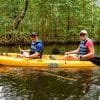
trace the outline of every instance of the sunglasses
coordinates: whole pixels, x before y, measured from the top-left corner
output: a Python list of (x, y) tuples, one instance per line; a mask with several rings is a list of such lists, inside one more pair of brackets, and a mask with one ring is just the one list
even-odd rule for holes
[(31, 38), (36, 38), (36, 36), (31, 36)]
[(85, 36), (87, 34), (80, 34), (80, 36)]

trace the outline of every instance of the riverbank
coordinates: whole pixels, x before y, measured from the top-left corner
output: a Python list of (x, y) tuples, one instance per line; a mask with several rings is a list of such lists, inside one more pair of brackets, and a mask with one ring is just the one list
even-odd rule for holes
[[(22, 35), (14, 34), (12, 35), (4, 35), (0, 36), (0, 45), (29, 45), (31, 42), (30, 36), (28, 35)], [(51, 38), (45, 39), (41, 39), (44, 43), (45, 45), (52, 44), (78, 44), (79, 43), (79, 39), (75, 38), (77, 37), (72, 38), (68, 39), (70, 38), (66, 39), (59, 39), (59, 37), (55, 37), (57, 38), (53, 38), (49, 39)], [(98, 45), (99, 43), (100, 45), (100, 40), (98, 39), (93, 41), (95, 42), (94, 43)]]

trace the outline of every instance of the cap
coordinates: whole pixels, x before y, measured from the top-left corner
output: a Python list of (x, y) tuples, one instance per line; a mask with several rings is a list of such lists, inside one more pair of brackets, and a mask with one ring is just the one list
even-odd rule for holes
[(33, 32), (29, 35), (32, 36), (37, 36), (39, 34), (37, 32)]
[(87, 35), (87, 31), (85, 30), (81, 30), (80, 34), (82, 34)]

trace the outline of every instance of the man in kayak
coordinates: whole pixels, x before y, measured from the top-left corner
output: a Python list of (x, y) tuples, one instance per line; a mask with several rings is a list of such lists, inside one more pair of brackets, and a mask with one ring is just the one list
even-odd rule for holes
[(38, 33), (37, 32), (33, 32), (30, 36), (32, 40), (30, 49), (26, 50), (20, 49), (21, 53), (20, 57), (34, 58), (41, 58), (43, 50), (43, 44), (41, 40), (39, 40), (38, 35)]
[(94, 46), (93, 42), (89, 37), (88, 39), (88, 34), (86, 30), (82, 30), (80, 33), (80, 43), (77, 49), (72, 51), (66, 52), (65, 51), (65, 55), (63, 57), (59, 58), (55, 58), (55, 56), (51, 55), (50, 58), (54, 60), (54, 59), (61, 60), (89, 60), (93, 58), (94, 56)]

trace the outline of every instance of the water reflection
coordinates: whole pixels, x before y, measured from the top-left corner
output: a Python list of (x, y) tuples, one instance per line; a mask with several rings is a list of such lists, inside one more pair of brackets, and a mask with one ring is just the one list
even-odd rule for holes
[[(0, 67), (0, 100), (99, 100), (100, 92), (100, 68), (96, 68), (92, 70), (83, 70), (77, 69), (79, 70), (73, 69), (75, 70), (57, 71), (38, 71), (31, 69), (27, 69), (21, 68), (23, 69), (16, 68), (12, 68), (1, 66)], [(50, 54), (52, 49), (56, 47), (57, 48), (58, 48), (63, 52), (65, 52), (67, 50), (71, 50), (76, 48), (78, 46), (68, 45), (66, 46), (64, 45), (60, 47), (56, 45), (51, 45), (53, 46), (46, 46), (44, 51), (46, 54)], [(0, 47), (0, 52), (19, 52), (19, 50), (15, 48), (19, 48), (17, 47), (15, 47), (11, 46), (12, 47)], [(99, 49), (100, 51), (100, 46), (97, 46), (95, 50), (96, 50), (96, 54), (100, 55)], [(28, 47), (24, 47), (22, 48), (26, 48)]]
[(88, 90), (87, 94), (84, 95), (82, 100), (99, 100), (100, 98), (100, 68), (96, 68), (93, 72), (92, 79), (92, 85), (90, 87), (89, 92)]
[[(83, 99), (81, 100), (86, 100), (87, 95), (90, 94), (94, 94), (94, 90), (93, 77), (94, 74), (92, 70), (85, 70), (69, 71), (69, 70), (65, 72), (61, 71), (57, 72), (46, 72), (46, 73), (42, 71), (35, 71), (31, 69), (13, 69), (13, 68), (8, 71), (8, 72), (0, 74), (0, 96), (1, 100), (78, 100)], [(57, 74), (58, 76), (62, 76), (62, 77), (58, 77), (57, 78)], [(66, 77), (64, 80), (63, 76), (64, 77)], [(100, 80), (96, 80), (99, 81), (100, 84)], [(91, 100), (92, 99), (89, 99), (87, 100)], [(96, 95), (98, 95), (97, 92)], [(96, 92), (97, 88), (95, 91)], [(93, 100), (97, 100), (95, 99), (94, 99)], [(48, 74), (49, 73), (51, 74)], [(55, 76), (56, 75), (56, 78)]]

